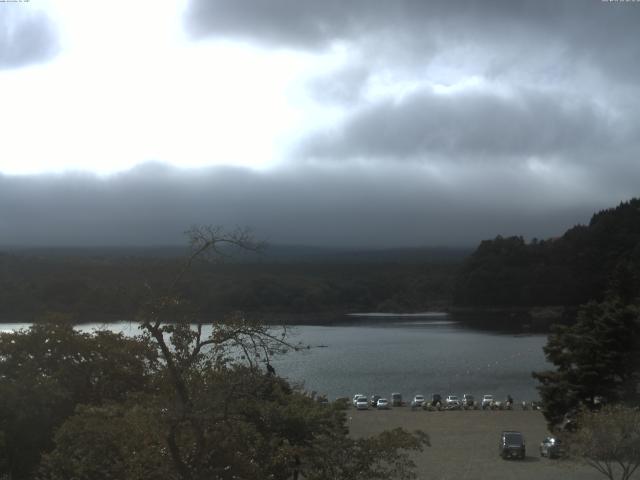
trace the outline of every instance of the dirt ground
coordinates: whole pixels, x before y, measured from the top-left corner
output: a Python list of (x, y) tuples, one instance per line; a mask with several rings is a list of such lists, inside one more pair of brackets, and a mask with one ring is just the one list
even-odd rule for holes
[[(384, 430), (400, 427), (410, 430), (421, 429), (430, 435), (431, 447), (416, 455), (415, 460), (418, 467), (418, 478), (426, 480), (473, 480), (477, 479), (488, 480), (498, 479), (521, 480), (601, 480), (606, 478), (590, 467), (563, 459), (548, 459), (539, 455), (539, 444), (547, 434), (544, 417), (537, 411), (484, 411), (480, 410), (431, 412), (422, 410), (412, 411), (410, 407), (398, 407), (391, 410), (381, 411), (374, 410), (358, 411), (352, 408), (348, 410), (348, 422), (353, 436), (368, 436)], [(502, 460), (498, 454), (498, 441), (502, 430), (517, 430), (524, 434), (528, 454), (524, 460)]]

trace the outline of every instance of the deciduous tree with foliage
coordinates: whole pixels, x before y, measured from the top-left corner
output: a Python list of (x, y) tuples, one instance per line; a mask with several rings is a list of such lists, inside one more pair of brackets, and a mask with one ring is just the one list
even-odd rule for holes
[[(214, 259), (227, 255), (231, 249), (256, 250), (261, 248), (245, 229), (229, 233), (220, 228), (198, 227), (188, 232), (191, 242), (192, 251), (183, 268), (164, 294), (152, 298), (140, 316), (141, 326), (156, 343), (165, 365), (164, 375), (170, 388), (164, 396), (168, 401), (165, 407), (165, 439), (170, 458), (178, 478), (185, 480), (204, 478), (298, 478), (314, 455), (319, 441), (330, 439), (325, 445), (345, 444), (344, 418), (334, 410), (318, 410), (318, 406), (294, 392), (283, 382), (260, 369), (269, 364), (269, 359), (277, 352), (296, 347), (287, 343), (285, 331), (278, 332), (264, 323), (250, 319), (239, 313), (212, 324), (205, 336), (202, 324), (186, 299), (176, 294), (176, 288), (195, 262), (212, 254)], [(398, 431), (396, 438), (403, 439), (404, 443), (389, 442), (385, 447), (386, 455), (380, 457), (406, 467), (410, 466), (399, 451), (404, 448), (421, 449), (425, 438)], [(354, 458), (358, 458), (357, 443), (347, 440)], [(404, 468), (400, 478), (406, 478)]]
[(41, 453), (52, 447), (53, 432), (73, 413), (76, 406), (82, 404), (98, 405), (107, 402), (119, 402), (136, 393), (149, 389), (156, 364), (155, 350), (141, 339), (136, 340), (108, 331), (97, 332), (93, 335), (79, 332), (61, 317), (48, 317), (44, 323), (34, 325), (28, 330), (0, 334), (0, 438), (4, 438), (4, 445), (0, 452), (0, 466), (15, 479), (29, 478), (39, 461)]
[[(212, 251), (215, 258), (229, 254), (229, 248), (252, 249), (258, 248), (246, 231), (228, 233), (221, 229), (204, 227), (190, 231), (193, 251), (172, 283), (151, 289), (149, 298), (139, 316), (142, 334), (134, 339), (99, 331), (91, 335), (77, 333), (69, 324), (36, 326), (29, 331), (0, 336), (0, 388), (7, 394), (11, 416), (3, 417), (0, 439), (18, 438), (14, 451), (3, 458), (14, 479), (30, 478), (39, 462), (37, 477), (41, 480), (155, 479), (159, 480), (333, 478), (360, 480), (375, 478), (415, 479), (409, 452), (421, 450), (429, 441), (424, 433), (398, 430), (367, 439), (349, 438), (343, 409), (340, 404), (324, 405), (288, 385), (268, 368), (272, 355), (297, 346), (288, 343), (285, 330), (278, 330), (238, 313), (204, 326), (188, 299), (177, 293), (194, 263)], [(37, 438), (27, 456), (20, 449), (31, 438)], [(23, 467), (16, 468), (16, 455), (26, 456)]]

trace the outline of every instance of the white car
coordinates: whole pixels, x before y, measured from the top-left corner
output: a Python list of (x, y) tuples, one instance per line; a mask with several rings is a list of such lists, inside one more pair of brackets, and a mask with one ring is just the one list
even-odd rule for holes
[(363, 398), (366, 400), (367, 397), (365, 395), (361, 394), (355, 394), (352, 401), (353, 406), (355, 407), (357, 403), (358, 399)]
[(414, 407), (420, 407), (424, 406), (425, 402), (426, 401), (424, 396), (419, 394), (417, 395), (415, 395), (412, 401), (411, 405)]
[(493, 395), (485, 394), (482, 399), (481, 403), (481, 407), (482, 409), (491, 408), (494, 404), (495, 403)]
[(455, 395), (450, 395), (446, 397), (445, 402), (445, 406), (452, 409), (455, 408), (460, 408), (461, 404), (459, 398)]
[(389, 401), (388, 400), (384, 398), (381, 398), (377, 400), (377, 409), (389, 409), (390, 407)]
[(366, 410), (369, 408), (369, 404), (368, 400), (364, 395), (356, 400), (356, 402), (355, 406), (357, 410)]
[(545, 456), (549, 458), (556, 458), (562, 456), (562, 452), (563, 453), (561, 440), (560, 440), (555, 437), (551, 436), (545, 438), (540, 445), (540, 456)]

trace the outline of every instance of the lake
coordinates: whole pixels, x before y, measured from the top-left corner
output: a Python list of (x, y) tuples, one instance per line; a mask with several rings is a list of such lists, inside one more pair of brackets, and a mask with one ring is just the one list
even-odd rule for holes
[(549, 368), (541, 348), (546, 344), (546, 335), (521, 335), (473, 330), (444, 316), (440, 318), (390, 318), (386, 321), (361, 319), (358, 324), (335, 326), (301, 326), (294, 329), (296, 339), (312, 346), (326, 345), (308, 351), (294, 352), (273, 362), (276, 372), (294, 382), (304, 382), (306, 389), (328, 394), (330, 398), (352, 396), (356, 393), (388, 395), (392, 392), (401, 392), (407, 399), (418, 393), (426, 395), (437, 393), (444, 395), (469, 393), (479, 397), (484, 394), (493, 394), (500, 400), (511, 394), (516, 401), (537, 399), (536, 381), (531, 377), (531, 371)]
[[(444, 395), (469, 393), (479, 397), (484, 394), (491, 394), (502, 400), (509, 393), (517, 401), (537, 399), (536, 382), (531, 376), (531, 372), (548, 368), (542, 349), (546, 342), (546, 335), (538, 334), (526, 335), (473, 329), (442, 314), (425, 314), (408, 316), (377, 316), (352, 318), (339, 325), (323, 326), (297, 326), (290, 329), (290, 340), (302, 342), (312, 348), (278, 357), (271, 362), (278, 374), (295, 383), (303, 383), (307, 390), (327, 394), (330, 399), (352, 396), (356, 393), (388, 395), (399, 391), (407, 400), (417, 393), (429, 396), (434, 392)], [(87, 324), (79, 327), (83, 332), (103, 327), (130, 335), (139, 333), (136, 323), (121, 322), (113, 324)], [(0, 325), (6, 331), (29, 326), (21, 323)]]

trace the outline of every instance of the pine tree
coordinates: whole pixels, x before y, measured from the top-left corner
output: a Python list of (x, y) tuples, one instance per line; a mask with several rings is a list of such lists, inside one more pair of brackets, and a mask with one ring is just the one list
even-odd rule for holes
[(640, 399), (638, 388), (640, 381), (640, 312), (637, 307), (626, 305), (617, 299), (600, 303), (590, 302), (580, 309), (576, 325), (570, 326), (555, 326), (544, 349), (547, 360), (556, 366), (556, 370), (533, 372), (533, 376), (540, 381), (539, 391), (545, 407), (545, 416), (550, 426), (559, 424), (567, 414), (581, 408), (596, 409), (601, 400), (607, 403), (621, 403), (637, 405)]

